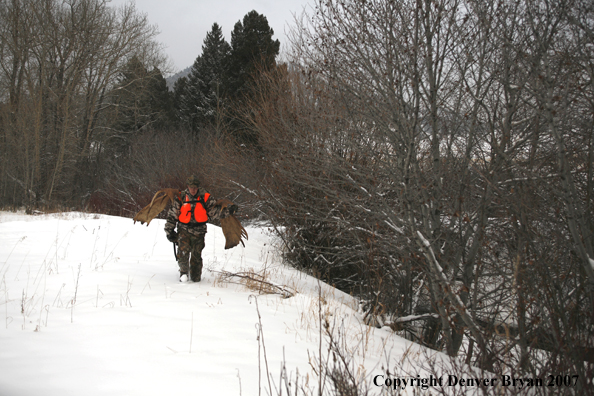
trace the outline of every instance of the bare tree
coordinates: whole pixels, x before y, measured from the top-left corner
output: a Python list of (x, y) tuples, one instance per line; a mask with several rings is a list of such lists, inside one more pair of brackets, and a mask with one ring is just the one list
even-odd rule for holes
[[(417, 1), (317, 1), (315, 10), (294, 33), (294, 55), (287, 71), (262, 79), (256, 91), (262, 94), (247, 113), (264, 149), (266, 181), (259, 193), (269, 205), (270, 213), (286, 243), (287, 259), (364, 298), (377, 324), (387, 324), (428, 345), (447, 351), (452, 357), (465, 352), (468, 362), (496, 371), (509, 369), (541, 375), (552, 368), (579, 373), (583, 390), (588, 385), (582, 362), (592, 361), (593, 303), (591, 276), (591, 157), (592, 9), (580, 2), (517, 1), (493, 3), (470, 1)], [(536, 356), (544, 350), (549, 358), (543, 361)]]
[(2, 198), (5, 203), (33, 205), (57, 200), (71, 204), (79, 203), (79, 198), (72, 197), (77, 182), (88, 177), (90, 164), (101, 156), (101, 141), (106, 139), (102, 115), (108, 104), (106, 94), (115, 83), (115, 77), (123, 65), (134, 55), (154, 65), (164, 64), (159, 47), (153, 40), (157, 30), (148, 24), (146, 17), (137, 13), (132, 4), (116, 9), (108, 7), (106, 1), (94, 0), (43, 1), (28, 0), (2, 1), (0, 8), (0, 46), (2, 53), (0, 80), (2, 84), (2, 125), (4, 166), (0, 177), (3, 183)]

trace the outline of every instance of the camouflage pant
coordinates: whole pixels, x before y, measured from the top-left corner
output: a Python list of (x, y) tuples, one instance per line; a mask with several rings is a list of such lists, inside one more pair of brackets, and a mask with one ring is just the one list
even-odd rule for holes
[(184, 230), (180, 230), (178, 240), (178, 264), (180, 269), (180, 273), (190, 274), (191, 281), (200, 281), (203, 265), (201, 253), (205, 246), (205, 235), (201, 234), (197, 235), (191, 234)]

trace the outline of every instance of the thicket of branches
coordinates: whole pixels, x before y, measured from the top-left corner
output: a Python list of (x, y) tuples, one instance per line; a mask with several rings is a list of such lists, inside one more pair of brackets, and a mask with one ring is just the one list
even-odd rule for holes
[(304, 17), (301, 26), (295, 30), (292, 64), (262, 78), (255, 91), (260, 95), (245, 113), (257, 133), (265, 177), (257, 196), (267, 203), (269, 217), (284, 242), (288, 261), (366, 299), (371, 318), (377, 323), (389, 325), (413, 339), (484, 368), (498, 372), (540, 376), (553, 372), (579, 375), (582, 389), (591, 389), (594, 323), (593, 147), (594, 119), (594, 9), (589, 1), (513, 1), (489, 3), (469, 0), (336, 2), (317, 0), (315, 12)]
[(114, 128), (112, 123), (113, 107), (124, 86), (117, 86), (125, 66), (134, 58), (151, 69), (163, 66), (164, 61), (159, 44), (154, 41), (157, 30), (130, 5), (115, 9), (108, 7), (106, 1), (96, 0), (40, 1), (36, 0), (0, 1), (0, 199), (3, 205), (49, 206), (58, 202), (64, 206), (80, 207), (98, 185), (102, 172), (103, 161), (111, 161), (118, 153), (127, 137), (123, 130)]

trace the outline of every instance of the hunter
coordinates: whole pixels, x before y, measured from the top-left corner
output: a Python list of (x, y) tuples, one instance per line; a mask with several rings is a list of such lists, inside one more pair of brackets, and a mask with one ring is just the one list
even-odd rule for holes
[(235, 212), (238, 206), (223, 207), (215, 203), (216, 201), (200, 184), (199, 179), (193, 175), (186, 180), (187, 189), (181, 192), (180, 199), (174, 200), (167, 214), (167, 220), (164, 228), (169, 241), (178, 244), (178, 250), (177, 257), (180, 275), (180, 282), (188, 282), (188, 277), (194, 282), (200, 282), (203, 264), (201, 253), (205, 246), (205, 235), (207, 231), (207, 221), (223, 219)]

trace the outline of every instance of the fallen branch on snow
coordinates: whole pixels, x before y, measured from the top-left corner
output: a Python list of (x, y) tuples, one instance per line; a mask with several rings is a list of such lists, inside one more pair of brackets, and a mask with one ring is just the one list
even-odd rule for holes
[(220, 279), (229, 283), (231, 278), (240, 278), (242, 284), (252, 290), (257, 291), (261, 294), (279, 294), (284, 298), (288, 298), (293, 297), (296, 293), (296, 291), (284, 285), (278, 285), (266, 280), (264, 276), (252, 271), (234, 273), (222, 270), (224, 271), (212, 271), (220, 274)]

